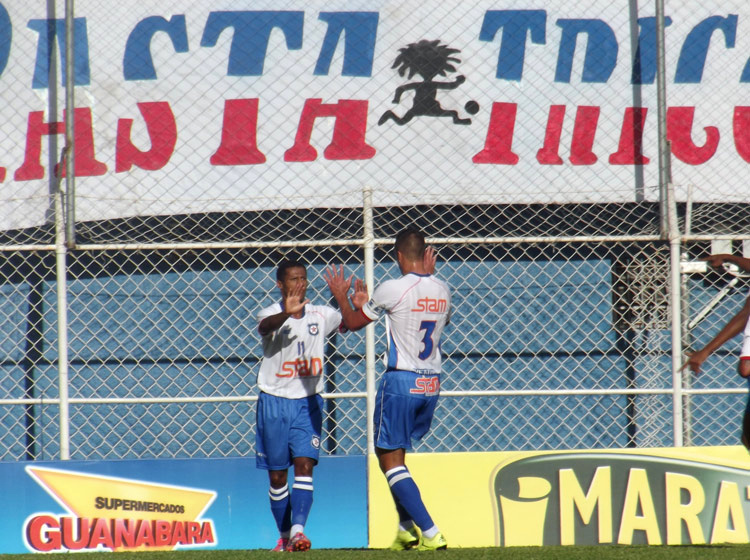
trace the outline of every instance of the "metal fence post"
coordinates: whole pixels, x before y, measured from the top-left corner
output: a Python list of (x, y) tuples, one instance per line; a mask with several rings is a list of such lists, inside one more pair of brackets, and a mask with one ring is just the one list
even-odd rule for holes
[(680, 252), (680, 239), (678, 230), (673, 187), (671, 180), (669, 144), (667, 138), (666, 115), (665, 21), (664, 0), (655, 0), (656, 24), (657, 68), (656, 76), (657, 86), (659, 185), (660, 217), (660, 232), (663, 239), (668, 239), (670, 243), (670, 252), (669, 301), (671, 325), (673, 404), (673, 445), (679, 447), (683, 445), (683, 415), (681, 361), (682, 352), (681, 343), (680, 272), (679, 268)]
[[(366, 407), (367, 424), (366, 428), (367, 440), (367, 450), (369, 454), (374, 453), (373, 415), (375, 400), (375, 335), (374, 324), (370, 323), (365, 327), (366, 375), (366, 385), (367, 403)], [(365, 282), (371, 291), (374, 287), (374, 231), (373, 224), (372, 187), (365, 187), (363, 194), (364, 255)]]
[(64, 163), (66, 172), (66, 182), (65, 212), (66, 216), (65, 227), (66, 246), (72, 249), (75, 245), (75, 186), (74, 157), (75, 152), (74, 137), (75, 86), (74, 45), (74, 0), (65, 0), (65, 38), (66, 50), (65, 71), (66, 84), (65, 91), (66, 95), (65, 104), (66, 108), (65, 131), (65, 139), (66, 155)]
[(65, 33), (66, 57), (64, 70), (66, 95), (65, 144), (58, 170), (65, 169), (65, 187), (64, 189), (60, 170), (55, 193), (55, 232), (58, 345), (59, 421), (60, 450), (59, 454), (60, 460), (68, 460), (70, 456), (68, 345), (67, 282), (67, 249), (74, 245), (74, 195), (75, 191), (74, 150), (74, 112), (75, 108), (74, 95), (74, 0), (65, 0)]
[(59, 456), (62, 461), (70, 458), (69, 445), (68, 357), (68, 342), (67, 331), (68, 327), (67, 302), (67, 249), (65, 241), (64, 204), (64, 195), (61, 185), (61, 177), (58, 176), (57, 187), (54, 194), (55, 198), (55, 229), (56, 241), (55, 245), (56, 261), (57, 317), (58, 341), (58, 370), (59, 402), (59, 423), (60, 451)]

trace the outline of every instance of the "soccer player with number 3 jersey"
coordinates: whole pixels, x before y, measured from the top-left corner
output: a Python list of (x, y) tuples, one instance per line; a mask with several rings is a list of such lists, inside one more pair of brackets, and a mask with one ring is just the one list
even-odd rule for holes
[[(306, 266), (295, 260), (285, 260), (277, 268), (277, 285), (281, 293), (281, 301), (261, 310), (258, 316), (258, 331), (262, 338), (263, 355), (258, 376), (259, 396), (257, 404), (256, 447), (256, 467), (268, 470), (270, 486), (269, 493), (271, 508), (280, 536), (274, 551), (304, 551), (311, 547), (310, 541), (303, 531), (313, 500), (313, 467), (318, 462), (322, 423), (322, 398), (319, 394), (324, 390), (323, 371), (326, 339), (342, 325), (341, 313), (328, 305), (312, 305), (305, 297), (307, 286)], [(356, 294), (351, 298), (355, 307), (360, 307), (366, 302), (366, 294)], [(294, 481), (290, 492), (287, 480), (289, 466), (294, 466)]]
[[(375, 450), (382, 470), (388, 482), (399, 516), (398, 534), (390, 549), (403, 550), (416, 547), (420, 550), (435, 550), (447, 548), (446, 540), (427, 511), (417, 486), (405, 464), (406, 450), (412, 450), (412, 440), (420, 440), (429, 430), (439, 394), (441, 366), (440, 340), (451, 313), (450, 286), (433, 275), (436, 259), (434, 251), (425, 245), (424, 234), (414, 229), (409, 228), (398, 234), (394, 245), (395, 254), (402, 276), (382, 283), (374, 291), (370, 300), (360, 307), (350, 305), (348, 297), (352, 278), (346, 278), (342, 266), (329, 268), (325, 274), (326, 281), (339, 306), (345, 328), (356, 331), (385, 314), (387, 335), (387, 349), (384, 358), (386, 370), (381, 379), (377, 394), (374, 415)], [(363, 281), (356, 279), (352, 303), (366, 299), (367, 292)]]

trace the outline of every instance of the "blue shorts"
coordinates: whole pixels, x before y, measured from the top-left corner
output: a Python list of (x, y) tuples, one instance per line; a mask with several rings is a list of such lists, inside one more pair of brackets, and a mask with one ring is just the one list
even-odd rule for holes
[(322, 419), (322, 397), (318, 395), (297, 399), (291, 399), (275, 396), (261, 392), (257, 401), (256, 416), (256, 468), (268, 470), (285, 470), (289, 468), (296, 457), (308, 457), (318, 462), (321, 437)]
[(386, 372), (381, 379), (376, 398), (374, 414), (374, 432), (375, 446), (382, 449), (412, 449), (412, 440), (420, 440), (429, 430), (439, 395), (440, 379), (439, 374), (425, 375), (407, 371), (392, 370)]

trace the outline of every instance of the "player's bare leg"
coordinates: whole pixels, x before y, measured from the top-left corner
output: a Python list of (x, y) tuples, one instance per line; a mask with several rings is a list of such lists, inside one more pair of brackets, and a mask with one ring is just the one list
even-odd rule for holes
[(376, 448), (376, 456), (378, 457), (381, 470), (384, 473), (398, 466), (405, 466), (405, 449), (396, 449), (392, 450), (386, 449)]

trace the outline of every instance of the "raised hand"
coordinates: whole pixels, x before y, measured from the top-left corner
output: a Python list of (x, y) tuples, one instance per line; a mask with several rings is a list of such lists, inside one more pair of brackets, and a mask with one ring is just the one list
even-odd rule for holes
[(424, 269), (427, 274), (434, 274), (437, 258), (436, 252), (432, 246), (427, 246), (424, 251), (423, 264)]
[(284, 308), (284, 312), (293, 315), (302, 312), (305, 305), (309, 303), (309, 299), (302, 300), (306, 289), (305, 285), (300, 283), (300, 284), (293, 286), (284, 296), (283, 300)]
[(367, 302), (369, 298), (366, 285), (363, 280), (355, 279), (354, 286), (354, 293), (350, 297), (351, 302), (354, 309), (361, 309)]
[(352, 277), (346, 278), (344, 272), (343, 265), (339, 265), (338, 269), (334, 264), (325, 270), (324, 275), (325, 280), (334, 298), (341, 304), (341, 298), (345, 301), (351, 286), (351, 281)]

